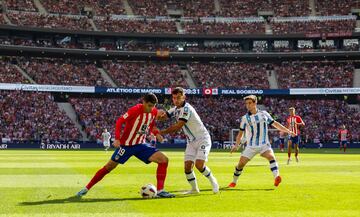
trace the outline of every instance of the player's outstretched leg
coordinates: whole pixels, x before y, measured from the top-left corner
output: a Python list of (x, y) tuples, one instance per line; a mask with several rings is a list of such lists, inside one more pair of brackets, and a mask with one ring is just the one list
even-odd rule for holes
[(228, 186), (229, 188), (233, 188), (236, 187), (237, 182), (239, 177), (242, 173), (243, 169), (247, 163), (248, 163), (249, 159), (243, 156), (241, 156), (238, 164), (235, 168), (234, 174), (233, 176), (233, 180)]
[(77, 196), (80, 197), (81, 197), (87, 194), (88, 191), (106, 175), (114, 169), (118, 164), (118, 163), (111, 160), (104, 166), (104, 167), (97, 171), (93, 178), (90, 181), (84, 188), (77, 193)]
[(170, 198), (175, 197), (175, 195), (168, 192), (164, 190), (165, 181), (167, 173), (168, 161), (169, 161), (167, 156), (163, 153), (159, 151), (156, 151), (149, 159), (149, 161), (154, 162), (156, 162), (158, 165), (156, 174), (157, 184), (157, 197)]
[(260, 155), (268, 160), (269, 160), (270, 165), (270, 169), (274, 177), (274, 186), (278, 187), (277, 186), (282, 182), (281, 177), (279, 173), (279, 167), (274, 155), (273, 151), (269, 150)]
[(210, 168), (205, 165), (205, 160), (196, 160), (195, 165), (195, 166), (210, 182), (212, 186), (213, 191), (214, 193), (218, 193), (219, 191), (219, 186), (217, 180), (213, 175), (210, 169)]
[(192, 189), (185, 193), (186, 194), (195, 194), (199, 193), (199, 190), (195, 174), (193, 170), (194, 162), (189, 160), (188, 160), (184, 162), (185, 173), (186, 177)]

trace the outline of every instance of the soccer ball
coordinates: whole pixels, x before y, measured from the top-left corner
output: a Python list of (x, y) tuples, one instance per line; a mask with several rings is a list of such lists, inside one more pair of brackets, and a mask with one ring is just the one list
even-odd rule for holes
[(140, 195), (144, 198), (152, 198), (156, 197), (157, 193), (157, 190), (155, 186), (151, 184), (148, 184), (146, 185), (142, 187), (141, 187), (140, 191)]

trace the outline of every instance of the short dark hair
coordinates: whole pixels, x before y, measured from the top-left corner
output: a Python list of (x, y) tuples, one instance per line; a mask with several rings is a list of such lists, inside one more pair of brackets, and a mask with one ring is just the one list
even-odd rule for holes
[(155, 94), (151, 93), (146, 94), (144, 97), (143, 95), (143, 99), (145, 102), (149, 102), (153, 104), (157, 104), (158, 102), (158, 100)]
[(171, 93), (173, 95), (179, 94), (180, 93), (182, 95), (186, 94), (185, 93), (184, 89), (181, 87), (177, 87), (173, 89)]

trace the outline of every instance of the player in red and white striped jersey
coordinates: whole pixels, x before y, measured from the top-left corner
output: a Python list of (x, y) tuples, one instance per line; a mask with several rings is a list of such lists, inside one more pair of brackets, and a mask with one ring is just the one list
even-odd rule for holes
[(299, 161), (298, 156), (299, 152), (300, 136), (300, 131), (299, 126), (305, 126), (305, 124), (301, 117), (297, 115), (295, 115), (295, 109), (294, 107), (290, 107), (289, 110), (290, 115), (287, 119), (287, 123), (288, 129), (296, 134), (296, 136), (290, 136), (289, 134), (288, 147), (288, 159), (287, 164), (289, 164), (291, 160), (291, 151), (292, 145), (294, 145), (295, 153), (295, 157), (297, 162)]
[(138, 104), (132, 107), (122, 116), (116, 121), (115, 140), (113, 146), (117, 148), (106, 165), (98, 171), (89, 183), (81, 191), (77, 193), (77, 196), (82, 197), (98, 182), (107, 174), (117, 167), (118, 164), (124, 164), (130, 157), (134, 156), (147, 164), (154, 162), (158, 164), (157, 172), (156, 176), (157, 182), (158, 197), (174, 197), (174, 195), (169, 193), (164, 190), (164, 185), (167, 171), (168, 161), (168, 157), (154, 147), (144, 143), (146, 138), (146, 137), (150, 132), (156, 136), (157, 140), (161, 142), (163, 139), (155, 125), (155, 120), (158, 114), (158, 111), (155, 107), (158, 101), (156, 96), (152, 92), (143, 97), (143, 104)]
[(343, 147), (344, 148), (344, 152), (346, 151), (347, 147), (347, 143), (349, 134), (348, 130), (347, 130), (345, 125), (342, 125), (341, 129), (339, 130), (339, 134), (338, 134), (340, 141), (340, 151)]

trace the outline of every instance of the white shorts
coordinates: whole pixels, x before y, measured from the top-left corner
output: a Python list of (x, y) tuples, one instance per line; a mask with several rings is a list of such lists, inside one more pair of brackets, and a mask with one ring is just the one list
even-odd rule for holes
[(103, 146), (106, 147), (110, 147), (110, 142), (108, 141), (104, 142), (103, 141)]
[(251, 160), (255, 155), (259, 153), (260, 155), (270, 150), (272, 153), (273, 151), (271, 145), (267, 144), (267, 145), (258, 146), (254, 147), (246, 146), (246, 147), (243, 151), (241, 155)]
[(198, 139), (188, 143), (185, 152), (185, 161), (191, 161), (195, 162), (197, 160), (203, 160), (207, 161), (208, 160), (208, 156), (210, 152), (211, 148), (211, 139), (210, 137), (206, 137), (204, 138)]

